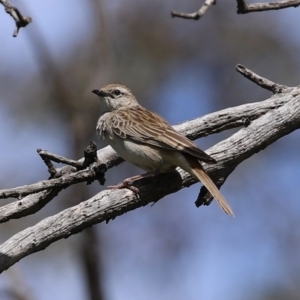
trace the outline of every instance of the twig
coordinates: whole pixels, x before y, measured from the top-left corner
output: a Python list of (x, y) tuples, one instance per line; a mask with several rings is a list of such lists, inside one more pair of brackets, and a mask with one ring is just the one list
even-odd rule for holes
[(37, 150), (38, 153), (46, 164), (48, 168), (52, 166), (47, 163), (48, 160), (51, 161), (59, 163), (63, 163), (70, 166), (74, 167), (77, 169), (82, 167), (82, 162), (76, 161), (78, 160), (73, 160), (50, 152), (46, 150), (38, 149)]
[(235, 69), (245, 77), (263, 88), (269, 90), (275, 94), (276, 93), (280, 93), (287, 89), (288, 89), (288, 87), (284, 85), (279, 84), (271, 81), (254, 73), (254, 72), (249, 69), (245, 67), (240, 64), (238, 64)]
[(41, 149), (37, 149), (38, 154), (39, 154), (47, 166), (48, 167), (48, 171), (51, 175), (49, 179), (58, 178), (65, 174), (66, 173), (65, 171), (61, 172), (62, 169), (59, 171), (55, 169), (51, 161), (53, 161), (59, 163), (63, 163), (75, 168), (76, 169), (72, 171), (77, 171), (82, 170), (86, 168), (92, 164), (98, 162), (97, 153), (97, 146), (95, 142), (91, 141), (89, 145), (84, 151), (84, 160), (79, 161), (66, 158), (62, 156)]
[(51, 161), (50, 157), (55, 158), (53, 159), (55, 162), (56, 156), (56, 155), (50, 153), (46, 153), (40, 149), (37, 149), (37, 151), (40, 156), (48, 168), (48, 172), (50, 173), (50, 177), (49, 179), (55, 178), (57, 176), (57, 172), (54, 166)]
[(173, 17), (178, 17), (188, 19), (192, 19), (197, 20), (204, 15), (207, 11), (212, 5), (216, 4), (216, 0), (205, 0), (205, 2), (199, 10), (193, 13), (191, 13), (189, 14), (175, 11), (171, 11), (172, 18)]
[(273, 2), (263, 3), (259, 3), (247, 4), (245, 0), (237, 0), (237, 13), (240, 14), (244, 14), (252, 12), (258, 12), (270, 10), (277, 10), (286, 8), (291, 7), (298, 7), (300, 4), (300, 0), (286, 0)]
[(13, 34), (13, 37), (17, 37), (19, 30), (21, 27), (25, 27), (30, 23), (32, 22), (32, 18), (28, 16), (23, 16), (19, 10), (15, 7), (11, 5), (8, 1), (9, 0), (0, 0), (0, 5), (1, 3), (4, 7), (6, 12), (7, 13), (12, 16), (12, 17), (15, 21), (16, 27)]

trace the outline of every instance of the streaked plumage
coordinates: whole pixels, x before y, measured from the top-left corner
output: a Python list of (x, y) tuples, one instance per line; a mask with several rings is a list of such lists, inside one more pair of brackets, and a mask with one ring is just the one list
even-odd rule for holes
[(217, 201), (221, 208), (228, 214), (234, 215), (229, 205), (218, 189), (203, 169), (200, 161), (208, 163), (215, 163), (215, 160), (199, 148), (190, 140), (176, 131), (169, 123), (160, 116), (139, 105), (136, 99), (129, 89), (124, 86), (117, 84), (110, 84), (99, 90), (92, 91), (100, 97), (101, 116), (98, 121), (97, 128), (98, 134), (106, 139), (106, 140), (122, 158), (132, 163), (149, 172), (165, 172), (173, 170), (178, 166), (200, 180), (206, 187)]

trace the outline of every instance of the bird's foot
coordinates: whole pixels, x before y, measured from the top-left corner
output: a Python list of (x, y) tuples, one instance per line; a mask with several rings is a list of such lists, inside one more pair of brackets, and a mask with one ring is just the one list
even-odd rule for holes
[(138, 188), (133, 186), (134, 181), (139, 180), (145, 178), (152, 177), (156, 174), (154, 173), (149, 173), (151, 172), (141, 175), (137, 175), (126, 179), (122, 182), (114, 186), (109, 186), (106, 188), (111, 189), (122, 189), (126, 188), (130, 190), (136, 194), (139, 194), (140, 192)]
[(111, 189), (122, 189), (126, 188), (130, 190), (136, 194), (139, 194), (139, 189), (133, 186), (132, 187), (133, 180), (132, 182), (131, 178), (129, 178), (120, 183), (114, 186), (109, 186), (106, 188)]

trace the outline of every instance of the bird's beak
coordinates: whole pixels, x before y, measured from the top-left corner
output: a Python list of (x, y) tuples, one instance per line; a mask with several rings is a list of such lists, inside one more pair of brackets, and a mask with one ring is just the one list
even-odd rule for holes
[(104, 92), (104, 91), (96, 89), (95, 89), (91, 91), (93, 92), (91, 93), (93, 93), (99, 96), (100, 97), (104, 97), (108, 95)]

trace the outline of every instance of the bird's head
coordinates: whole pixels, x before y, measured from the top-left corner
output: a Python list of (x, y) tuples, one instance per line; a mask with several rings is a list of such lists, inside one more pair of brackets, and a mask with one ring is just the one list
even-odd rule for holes
[(93, 93), (100, 97), (100, 99), (101, 113), (110, 112), (117, 110), (124, 107), (133, 107), (137, 105), (138, 105), (138, 103), (135, 97), (132, 93), (130, 89), (122, 85), (118, 84), (110, 84), (105, 86), (100, 89), (96, 89), (92, 90), (92, 94)]

